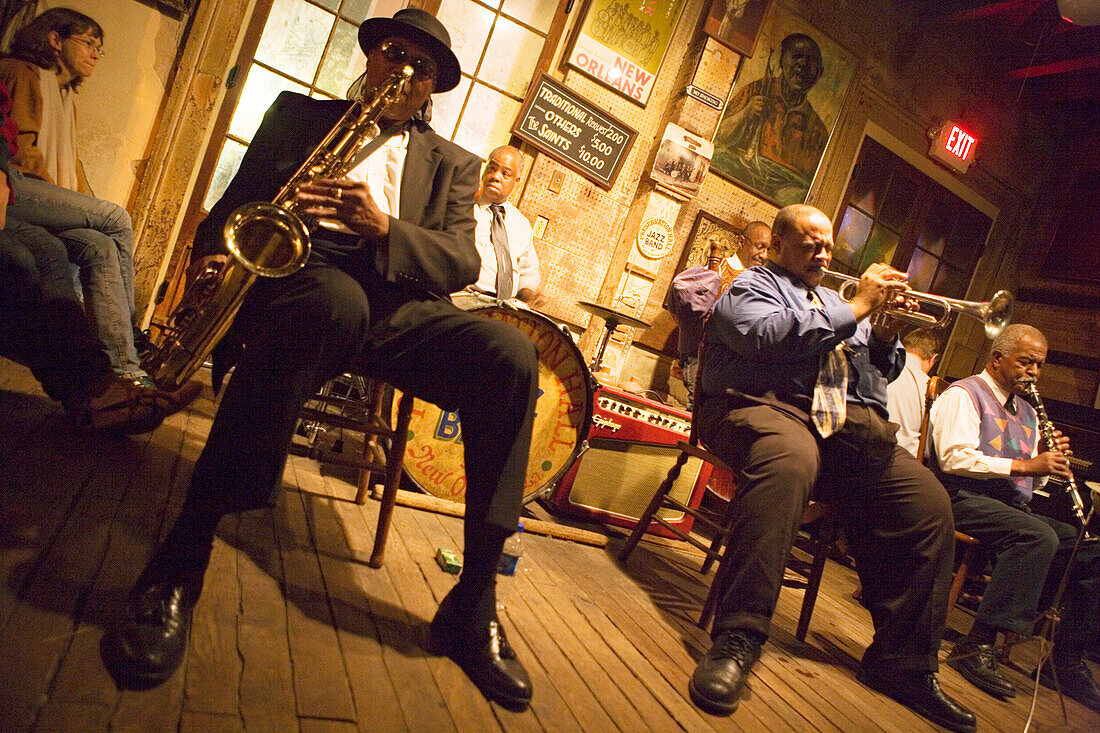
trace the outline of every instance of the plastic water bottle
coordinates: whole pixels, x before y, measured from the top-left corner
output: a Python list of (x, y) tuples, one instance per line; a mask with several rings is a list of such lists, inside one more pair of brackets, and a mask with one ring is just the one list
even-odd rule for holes
[(514, 578), (519, 569), (519, 564), (523, 549), (523, 538), (524, 524), (520, 522), (516, 531), (505, 541), (502, 554), (498, 563), (495, 595), (498, 610), (502, 610), (514, 583)]

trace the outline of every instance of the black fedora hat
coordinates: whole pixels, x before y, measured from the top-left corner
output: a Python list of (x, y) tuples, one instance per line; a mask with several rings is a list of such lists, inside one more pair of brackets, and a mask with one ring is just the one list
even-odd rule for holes
[(438, 68), (434, 92), (446, 92), (455, 88), (460, 80), (460, 67), (458, 59), (452, 51), (449, 33), (439, 20), (426, 11), (414, 8), (406, 8), (396, 12), (392, 18), (376, 17), (365, 20), (359, 27), (358, 36), (359, 43), (364, 53), (368, 53), (386, 38), (395, 36), (407, 38), (421, 45), (431, 54)]

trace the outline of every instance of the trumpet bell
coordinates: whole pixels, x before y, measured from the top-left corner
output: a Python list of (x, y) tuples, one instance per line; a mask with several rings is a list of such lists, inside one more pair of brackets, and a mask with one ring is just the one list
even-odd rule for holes
[(1012, 294), (1006, 290), (1000, 290), (985, 305), (985, 314), (983, 320), (986, 334), (989, 339), (993, 339), (1000, 335), (1011, 320), (1014, 302)]

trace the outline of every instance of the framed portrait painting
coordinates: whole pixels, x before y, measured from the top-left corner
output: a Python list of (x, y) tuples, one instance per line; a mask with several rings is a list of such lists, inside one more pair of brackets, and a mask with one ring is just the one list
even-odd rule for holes
[(749, 57), (753, 55), (762, 23), (770, 0), (711, 0), (704, 23), (704, 32), (743, 56)]
[(716, 131), (711, 170), (777, 206), (804, 202), (849, 89), (857, 64), (856, 58), (831, 39), (774, 2), (764, 21), (754, 55), (744, 60)]

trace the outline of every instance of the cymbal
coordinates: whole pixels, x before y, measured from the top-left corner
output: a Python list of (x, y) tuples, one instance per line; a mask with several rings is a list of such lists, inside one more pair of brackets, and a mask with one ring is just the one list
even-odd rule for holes
[(606, 322), (608, 329), (612, 330), (620, 325), (626, 325), (631, 327), (648, 329), (652, 325), (631, 315), (617, 311), (610, 307), (582, 300), (578, 300), (577, 305), (590, 314), (603, 318)]

